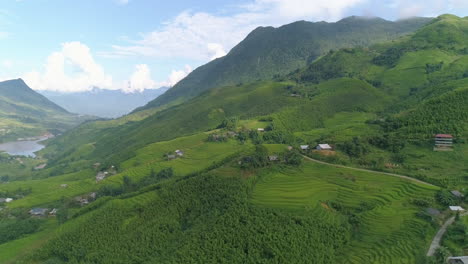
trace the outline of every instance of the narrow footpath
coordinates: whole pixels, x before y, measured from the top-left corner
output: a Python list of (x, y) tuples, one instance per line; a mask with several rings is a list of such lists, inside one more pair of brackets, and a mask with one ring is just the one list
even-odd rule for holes
[(390, 173), (383, 172), (365, 169), (352, 167), (330, 163), (314, 159), (304, 155), (302, 156), (307, 160), (317, 163), (321, 164), (335, 167), (340, 168), (344, 168), (353, 170), (357, 171), (368, 172), (386, 175), (389, 176), (397, 177), (411, 181), (433, 187), (439, 188), (439, 187), (429, 183), (407, 176), (398, 174)]

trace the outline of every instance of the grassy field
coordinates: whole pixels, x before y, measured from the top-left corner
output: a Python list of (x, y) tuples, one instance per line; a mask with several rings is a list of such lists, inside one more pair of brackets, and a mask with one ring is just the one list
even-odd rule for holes
[(332, 207), (331, 204), (337, 203), (344, 208), (349, 208), (354, 211), (358, 224), (356, 228), (353, 240), (343, 252), (340, 263), (416, 263), (423, 254), (435, 230), (429, 223), (415, 217), (416, 213), (423, 210), (410, 204), (412, 198), (431, 199), (437, 189), (405, 181), (395, 177), (335, 168), (308, 162), (300, 169), (295, 170), (287, 169), (280, 172), (267, 173), (261, 176), (254, 189), (251, 199), (252, 203), (261, 206), (294, 210), (302, 210), (328, 221), (341, 218), (341, 210)]

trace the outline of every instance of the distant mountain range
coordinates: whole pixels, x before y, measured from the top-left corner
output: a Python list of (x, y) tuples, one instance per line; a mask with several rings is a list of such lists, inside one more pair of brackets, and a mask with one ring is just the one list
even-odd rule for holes
[(26, 85), (22, 79), (18, 79), (0, 82), (0, 142), (9, 140), (13, 140), (19, 137), (35, 136), (47, 132), (58, 133), (67, 129), (83, 121), (86, 117), (79, 116), (75, 114), (70, 113), (63, 108), (52, 102), (42, 95), (36, 92)]
[(157, 89), (147, 89), (141, 92), (127, 93), (120, 90), (110, 90), (95, 88), (90, 91), (71, 93), (67, 93), (47, 91), (41, 91), (39, 92), (55, 103), (61, 106), (70, 112), (75, 113), (110, 118), (115, 118), (126, 114), (138, 107), (143, 106), (165, 92), (169, 88), (164, 87)]

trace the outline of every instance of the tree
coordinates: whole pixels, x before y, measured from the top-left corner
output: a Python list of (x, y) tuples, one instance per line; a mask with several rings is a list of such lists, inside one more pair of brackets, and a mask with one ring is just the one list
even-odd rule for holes
[(436, 194), (436, 200), (441, 204), (446, 206), (453, 205), (455, 201), (454, 202), (453, 195), (447, 190), (439, 190)]
[(61, 224), (65, 223), (68, 219), (68, 208), (67, 206), (63, 206), (57, 210), (56, 217), (59, 224)]
[(298, 166), (302, 164), (303, 158), (301, 154), (296, 150), (291, 150), (293, 151), (287, 151), (285, 154), (285, 160), (286, 164), (296, 166)]
[(435, 256), (438, 262), (436, 263), (446, 263), (447, 258), (451, 255), (450, 254), (449, 250), (445, 247), (439, 247), (441, 248), (437, 249)]

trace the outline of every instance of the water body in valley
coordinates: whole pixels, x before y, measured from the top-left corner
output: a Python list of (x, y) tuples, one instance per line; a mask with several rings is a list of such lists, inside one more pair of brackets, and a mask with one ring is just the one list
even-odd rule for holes
[(43, 139), (33, 140), (28, 140), (20, 141), (8, 142), (0, 144), (0, 152), (5, 152), (11, 155), (34, 157), (35, 157), (35, 152), (36, 152), (44, 148), (45, 146), (40, 143), (42, 141), (48, 138), (41, 138)]

